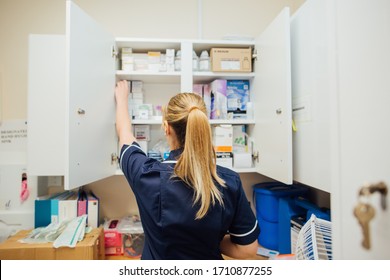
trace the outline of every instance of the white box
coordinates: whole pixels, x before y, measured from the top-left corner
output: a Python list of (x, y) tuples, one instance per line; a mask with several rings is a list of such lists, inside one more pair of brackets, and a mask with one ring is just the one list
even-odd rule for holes
[(232, 153), (218, 152), (216, 154), (216, 164), (227, 168), (232, 169), (233, 167), (233, 160)]
[(245, 152), (236, 152), (234, 153), (233, 154), (233, 164), (234, 168), (251, 168), (252, 166), (252, 158), (251, 153)]
[(134, 93), (142, 93), (143, 91), (143, 81), (139, 80), (134, 80), (132, 81), (132, 85), (131, 92)]
[(137, 140), (137, 141), (142, 140), (149, 141), (150, 139), (150, 129), (149, 125), (134, 125), (134, 135)]
[(244, 125), (234, 125), (233, 128), (233, 152), (246, 152), (248, 151), (247, 146), (247, 141), (246, 126)]
[(233, 126), (231, 125), (218, 125), (213, 127), (213, 139), (216, 152), (232, 152), (233, 150)]

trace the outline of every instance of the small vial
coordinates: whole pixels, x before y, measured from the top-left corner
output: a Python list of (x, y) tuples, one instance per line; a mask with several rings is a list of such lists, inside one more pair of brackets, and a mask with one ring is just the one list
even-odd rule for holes
[(210, 71), (210, 58), (208, 53), (207, 50), (203, 50), (200, 56), (199, 65), (199, 70), (202, 71)]

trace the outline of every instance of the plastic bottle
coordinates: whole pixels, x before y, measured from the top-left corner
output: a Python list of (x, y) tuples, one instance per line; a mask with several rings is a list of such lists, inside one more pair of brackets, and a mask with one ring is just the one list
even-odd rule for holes
[(192, 67), (193, 71), (198, 71), (199, 69), (199, 59), (195, 51), (193, 51), (193, 58), (192, 62), (193, 60)]
[(207, 50), (203, 50), (200, 56), (199, 67), (199, 71), (210, 71), (210, 58), (208, 53)]
[(181, 71), (181, 50), (178, 50), (176, 54), (175, 61), (175, 71)]

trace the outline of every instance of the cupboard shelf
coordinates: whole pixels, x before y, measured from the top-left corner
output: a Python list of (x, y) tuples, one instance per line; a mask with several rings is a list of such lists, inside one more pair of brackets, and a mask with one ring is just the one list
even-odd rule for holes
[[(253, 173), (257, 172), (256, 169), (257, 168), (245, 168), (237, 169), (233, 168), (232, 170), (233, 170), (238, 173)], [(124, 176), (124, 175), (121, 169), (119, 168), (118, 168), (115, 173), (115, 175)]]
[(252, 73), (241, 73), (221, 72), (212, 72), (210, 71), (204, 72), (197, 71), (193, 73), (193, 82), (195, 83), (199, 83), (210, 82), (216, 79), (220, 79), (241, 80), (249, 80), (255, 77), (255, 73), (251, 72)]
[(128, 72), (130, 71), (117, 70), (116, 72), (116, 76), (118, 80), (141, 80), (145, 83), (156, 84), (173, 84), (180, 83), (181, 76), (181, 72), (156, 72), (138, 71), (134, 71)]
[[(226, 124), (238, 125), (243, 124), (243, 125), (250, 124), (255, 124), (255, 120), (253, 119), (240, 119), (226, 120), (222, 120), (214, 119), (209, 121), (211, 125)], [(162, 124), (162, 120), (152, 119), (133, 119), (132, 122), (132, 124), (139, 125), (160, 125)]]

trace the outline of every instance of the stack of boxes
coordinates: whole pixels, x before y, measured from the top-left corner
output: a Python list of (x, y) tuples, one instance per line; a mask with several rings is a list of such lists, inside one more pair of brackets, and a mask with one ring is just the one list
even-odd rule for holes
[(229, 168), (233, 168), (233, 126), (231, 125), (218, 125), (213, 127), (213, 136), (214, 146), (216, 153), (217, 159), (216, 164)]
[(175, 49), (166, 49), (166, 53), (164, 54), (159, 51), (149, 51), (146, 53), (134, 53), (131, 47), (127, 47), (121, 49), (121, 70), (128, 72), (136, 71), (153, 72), (171, 72), (175, 71), (174, 66), (175, 53)]
[[(247, 109), (249, 101), (249, 80), (231, 80), (217, 79), (208, 84), (194, 84), (193, 88), (193, 92), (203, 97), (206, 106), (207, 116), (211, 119), (223, 119), (248, 118)], [(213, 136), (214, 144), (217, 154), (217, 164), (230, 168), (248, 168), (252, 167), (252, 157), (248, 146), (248, 142), (245, 125), (218, 125), (213, 127)]]
[(139, 114), (139, 106), (143, 105), (144, 100), (143, 97), (143, 82), (141, 81), (128, 81), (128, 85), (130, 93), (129, 92), (128, 99), (128, 105), (129, 115), (133, 118), (138, 118)]
[(208, 84), (193, 84), (193, 91), (203, 97), (210, 120), (211, 119), (221, 119), (250, 118), (247, 113), (249, 102), (249, 80), (231, 80), (217, 79)]

